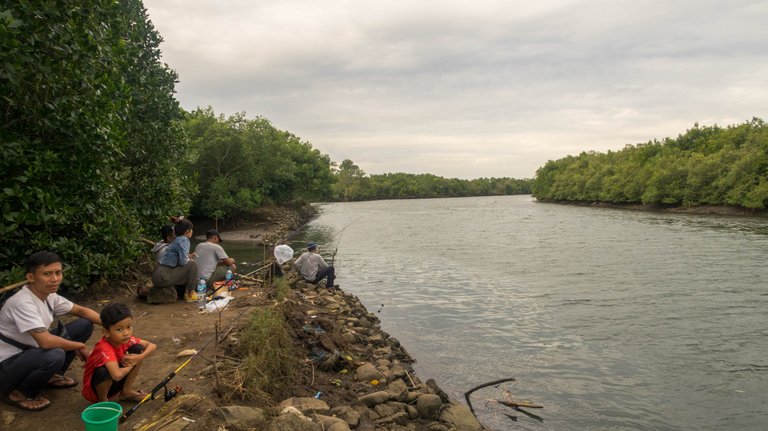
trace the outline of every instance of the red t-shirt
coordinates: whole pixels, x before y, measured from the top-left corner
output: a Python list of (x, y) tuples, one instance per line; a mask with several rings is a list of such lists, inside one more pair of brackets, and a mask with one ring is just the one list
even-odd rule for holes
[(82, 394), (89, 402), (97, 402), (98, 398), (91, 384), (91, 379), (94, 372), (97, 368), (104, 365), (109, 362), (114, 361), (120, 364), (125, 353), (132, 346), (140, 343), (141, 339), (132, 336), (129, 341), (116, 347), (111, 344), (105, 337), (97, 342), (91, 354), (87, 359), (84, 369), (84, 373)]

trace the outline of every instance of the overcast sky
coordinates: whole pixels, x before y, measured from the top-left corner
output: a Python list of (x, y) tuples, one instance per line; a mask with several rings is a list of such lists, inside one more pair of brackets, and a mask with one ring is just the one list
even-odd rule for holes
[(163, 38), (163, 60), (180, 74), (177, 98), (185, 109), (211, 105), (218, 114), (245, 111), (250, 119), (259, 115), (308, 142), (337, 162), (350, 158), (368, 174), (392, 172), (431, 173), (446, 177), (531, 177), (546, 161), (585, 151), (619, 150), (627, 145), (676, 136), (697, 123), (704, 125), (741, 123), (755, 116), (768, 120), (768, 1), (651, 0), (647, 1), (545, 0), (402, 1), (334, 0), (143, 0), (150, 17)]

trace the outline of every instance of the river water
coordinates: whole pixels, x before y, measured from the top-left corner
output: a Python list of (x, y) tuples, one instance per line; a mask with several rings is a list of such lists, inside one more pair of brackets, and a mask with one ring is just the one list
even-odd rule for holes
[[(513, 376), (517, 381), (475, 392), (471, 399), (482, 422), (496, 430), (768, 430), (768, 289), (764, 259), (768, 246), (768, 221), (764, 218), (709, 216), (646, 212), (538, 203), (528, 195), (424, 200), (395, 200), (321, 205), (321, 214), (293, 246), (298, 250), (307, 239), (317, 240), (328, 259), (337, 248), (334, 260), (341, 288), (358, 296), (369, 309), (380, 317), (383, 329), (399, 340), (417, 360), (415, 368), (421, 379), (434, 378), (451, 397), (463, 400), (465, 391), (485, 382)], [(514, 398), (528, 399), (546, 406), (536, 412), (543, 423), (521, 414), (515, 423), (501, 413), (515, 413), (487, 400), (503, 399), (502, 391), (507, 388)]]

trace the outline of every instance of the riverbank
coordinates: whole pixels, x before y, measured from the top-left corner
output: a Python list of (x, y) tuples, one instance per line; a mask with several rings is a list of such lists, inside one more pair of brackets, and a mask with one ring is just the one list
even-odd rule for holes
[[(158, 430), (262, 429), (269, 430), (428, 430), (437, 431), (482, 429), (467, 407), (447, 397), (433, 381), (421, 382), (411, 367), (413, 360), (399, 342), (381, 330), (378, 318), (361, 304), (358, 298), (341, 290), (331, 292), (299, 280), (287, 264), (286, 288), (281, 289), (258, 278), (243, 279), (230, 304), (220, 312), (200, 313), (194, 304), (179, 302), (163, 305), (150, 305), (136, 298), (133, 292), (149, 279), (149, 273), (124, 289), (102, 289), (98, 296), (77, 299), (78, 303), (99, 311), (108, 302), (125, 302), (134, 313), (136, 335), (158, 344), (158, 351), (144, 363), (136, 383), (137, 389), (150, 390), (184, 363), (194, 349), (201, 349), (200, 354), (179, 371), (166, 387), (181, 386), (181, 395), (164, 404), (162, 389), (156, 399), (145, 402), (120, 428), (145, 431)], [(274, 359), (293, 364), (296, 373), (289, 378), (281, 377), (276, 391), (259, 397), (240, 384), (247, 364), (238, 347), (246, 335), (253, 315), (273, 309), (283, 318), (294, 349), (292, 356)], [(23, 412), (7, 405), (0, 405), (0, 424), (19, 430), (37, 430), (48, 423), (56, 423), (56, 430), (80, 430), (83, 426), (79, 414), (89, 405), (80, 395), (79, 387), (43, 393), (52, 401), (52, 406), (41, 412)], [(238, 231), (259, 235), (264, 239), (283, 237), (307, 220), (286, 219), (276, 216), (270, 223)], [(68, 374), (81, 380), (82, 363), (75, 362)], [(101, 337), (98, 328), (87, 344), (91, 346)], [(135, 402), (121, 402), (124, 412), (134, 406)]]
[(542, 199), (534, 198), (537, 202), (579, 206), (620, 209), (638, 211), (649, 211), (678, 213), (704, 215), (748, 216), (768, 216), (768, 209), (752, 209), (732, 206), (714, 205), (709, 205), (687, 206), (655, 204), (625, 203), (617, 203), (594, 201), (574, 201)]

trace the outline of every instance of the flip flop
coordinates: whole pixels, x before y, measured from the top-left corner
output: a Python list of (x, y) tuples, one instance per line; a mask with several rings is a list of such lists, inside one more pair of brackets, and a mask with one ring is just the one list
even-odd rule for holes
[(30, 411), (40, 411), (48, 408), (51, 404), (50, 400), (45, 399), (47, 401), (48, 402), (37, 407), (28, 407), (21, 404), (27, 401), (39, 401), (44, 399), (40, 396), (33, 398), (25, 398), (24, 400), (18, 401), (11, 399), (10, 396), (6, 395), (3, 400), (7, 404), (11, 405), (23, 410)]
[(56, 389), (69, 388), (77, 386), (78, 384), (77, 380), (66, 376), (60, 375), (54, 375), (51, 380), (47, 383), (47, 387)]

